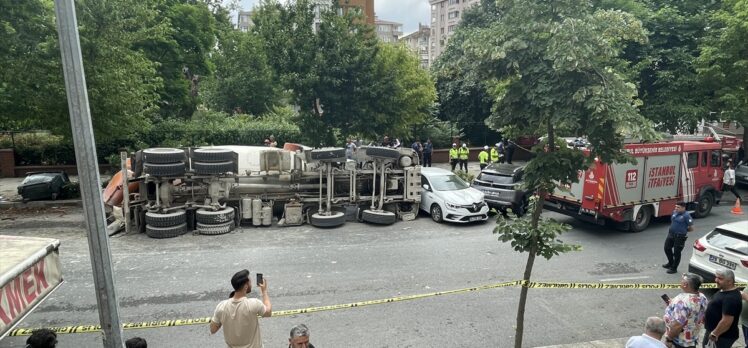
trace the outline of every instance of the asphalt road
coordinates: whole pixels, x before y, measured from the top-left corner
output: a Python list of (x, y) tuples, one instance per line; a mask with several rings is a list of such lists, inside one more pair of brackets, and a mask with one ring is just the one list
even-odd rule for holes
[[(492, 233), (493, 222), (461, 226), (435, 223), (424, 215), (416, 220), (383, 227), (350, 222), (338, 229), (324, 230), (309, 226), (282, 228), (247, 228), (222, 236), (187, 235), (168, 240), (153, 240), (144, 235), (119, 235), (110, 239), (122, 322), (209, 317), (217, 303), (229, 296), (231, 274), (244, 268), (265, 273), (274, 310), (294, 309), (448, 290), (520, 279), (527, 255), (515, 253), (508, 244), (500, 243)], [(260, 320), (265, 347), (285, 347), (290, 327), (303, 322), (311, 328), (311, 341), (318, 347), (512, 347), (519, 288), (512, 287), (342, 310)], [(606, 290), (530, 289), (525, 326), (525, 347), (532, 347), (640, 335), (645, 317), (663, 314), (662, 290)], [(644, 233), (626, 233), (595, 226), (551, 213), (546, 213), (575, 227), (560, 239), (584, 246), (582, 251), (536, 261), (532, 279), (540, 281), (634, 283), (677, 283), (678, 275), (667, 275), (660, 266), (665, 261), (662, 248), (668, 225), (666, 220), (654, 222)], [(23, 327), (60, 326), (98, 323), (87, 241), (83, 232), (82, 214), (78, 207), (21, 213), (1, 211), (0, 232), (6, 234), (59, 238), (65, 283), (19, 326)], [(221, 334), (209, 336), (207, 325), (125, 331), (125, 337), (142, 336), (154, 347), (225, 347)], [(714, 209), (711, 216), (696, 221), (696, 229), (687, 245), (717, 225), (746, 218), (730, 214), (731, 199)], [(71, 334), (59, 336), (59, 347), (101, 347), (99, 334)], [(0, 341), (0, 348), (23, 346), (26, 337), (11, 337)], [(685, 271), (692, 248), (685, 249), (680, 271)], [(673, 297), (678, 291), (666, 291)]]

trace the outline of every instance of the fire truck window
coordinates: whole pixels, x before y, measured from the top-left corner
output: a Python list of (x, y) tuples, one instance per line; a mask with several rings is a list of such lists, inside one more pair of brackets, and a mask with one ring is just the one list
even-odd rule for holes
[(702, 152), (701, 158), (702, 157), (701, 165), (702, 167), (706, 167), (708, 163), (708, 152)]
[(690, 168), (694, 168), (698, 166), (698, 152), (694, 152), (692, 153), (688, 153), (687, 163), (687, 167)]
[(711, 154), (711, 166), (714, 167), (719, 167), (720, 165), (720, 152), (718, 151), (712, 151)]

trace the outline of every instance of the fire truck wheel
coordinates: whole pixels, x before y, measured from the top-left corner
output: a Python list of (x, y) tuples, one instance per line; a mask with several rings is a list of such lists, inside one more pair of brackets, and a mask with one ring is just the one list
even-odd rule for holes
[(400, 150), (383, 147), (366, 147), (366, 155), (371, 157), (385, 159), (398, 159), (400, 155)]
[(183, 150), (174, 148), (151, 148), (143, 150), (143, 161), (147, 163), (164, 164), (181, 162), (185, 160), (185, 154)]
[(362, 220), (370, 223), (384, 225), (389, 225), (395, 223), (397, 218), (395, 213), (388, 211), (382, 211), (364, 210), (362, 213)]
[(312, 214), (310, 218), (310, 222), (313, 226), (318, 227), (337, 227), (344, 224), (346, 220), (346, 215), (342, 212), (331, 212), (330, 215), (325, 215), (318, 213)]
[(158, 239), (171, 238), (179, 236), (185, 233), (187, 229), (187, 223), (183, 223), (175, 226), (167, 227), (158, 227), (146, 225), (146, 233), (149, 237)]
[(653, 215), (652, 210), (650, 206), (645, 206), (640, 208), (634, 220), (629, 222), (629, 230), (632, 232), (640, 232), (646, 229), (650, 223)]
[(443, 221), (443, 215), (441, 207), (437, 204), (433, 204), (430, 209), (430, 213), (432, 220), (438, 223), (444, 222)]
[(179, 210), (167, 213), (146, 212), (145, 217), (146, 224), (155, 227), (169, 227), (176, 226), (182, 224), (186, 222), (186, 215), (184, 210)]
[(196, 211), (196, 219), (198, 223), (205, 224), (220, 224), (228, 222), (233, 221), (235, 214), (235, 210), (231, 207), (226, 207), (226, 208), (216, 211), (209, 210), (205, 209), (200, 209)]
[(234, 230), (234, 221), (229, 221), (224, 223), (218, 224), (209, 224), (197, 223), (196, 228), (198, 234), (205, 235), (219, 235), (228, 233)]
[(180, 176), (184, 175), (185, 171), (185, 167), (184, 162), (172, 163), (168, 163), (162, 164), (145, 162), (143, 167), (144, 173), (154, 176), (163, 177), (176, 176)]
[(698, 204), (695, 210), (694, 217), (699, 218), (705, 217), (709, 215), (712, 209), (714, 202), (714, 195), (710, 192), (706, 192), (702, 194), (698, 201)]
[(214, 163), (204, 162), (194, 162), (192, 163), (195, 173), (199, 175), (215, 175), (234, 171), (234, 161), (227, 161), (225, 162), (218, 162)]
[(326, 162), (345, 162), (346, 156), (344, 148), (325, 148), (319, 149), (312, 150), (311, 155), (311, 159), (314, 160)]
[(192, 157), (195, 162), (208, 162), (212, 163), (219, 162), (233, 161), (234, 156), (234, 152), (230, 150), (226, 149), (218, 148), (199, 148), (192, 151)]

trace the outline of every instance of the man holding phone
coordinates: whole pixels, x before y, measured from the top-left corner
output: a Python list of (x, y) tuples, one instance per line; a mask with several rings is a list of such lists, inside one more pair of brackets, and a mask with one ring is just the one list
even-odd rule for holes
[(229, 299), (220, 302), (217, 306), (210, 324), (210, 333), (213, 334), (223, 327), (224, 339), (229, 348), (263, 348), (260, 330), (258, 316), (267, 317), (272, 316), (272, 306), (267, 291), (267, 282), (263, 279), (261, 274), (257, 275), (258, 284), (262, 295), (262, 301), (254, 298), (247, 298), (247, 294), (251, 291), (251, 282), (249, 278), (250, 272), (246, 269), (235, 273), (231, 280), (231, 284), (234, 289), (231, 293)]
[(687, 273), (682, 276), (680, 283), (680, 287), (683, 292), (671, 299), (664, 295), (662, 299), (666, 301), (667, 305), (663, 318), (667, 326), (667, 330), (664, 336), (668, 347), (681, 348), (688, 348), (697, 346), (699, 335), (704, 324), (706, 310), (708, 303), (706, 296), (699, 291), (702, 280), (701, 276), (691, 273)]

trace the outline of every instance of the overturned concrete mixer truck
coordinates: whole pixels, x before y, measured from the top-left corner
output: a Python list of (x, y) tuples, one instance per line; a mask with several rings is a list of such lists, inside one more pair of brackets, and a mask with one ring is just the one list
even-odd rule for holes
[[(111, 183), (104, 195), (105, 202), (113, 206), (126, 204), (124, 211), (130, 226), (154, 238), (175, 237), (193, 230), (200, 234), (213, 235), (229, 233), (238, 226), (268, 226), (274, 223), (280, 226), (292, 226), (307, 223), (317, 227), (337, 227), (354, 220), (376, 224), (392, 224), (399, 220), (412, 220), (417, 216), (421, 195), (421, 177), (417, 154), (411, 149), (396, 149), (381, 147), (361, 147), (354, 153), (354, 159), (346, 159), (345, 148), (314, 148), (288, 143), (282, 148), (251, 146), (222, 146), (179, 149), (175, 148), (149, 148), (130, 155), (130, 170), (126, 199), (116, 188), (122, 189), (123, 180)], [(119, 192), (110, 196), (106, 192)]]

